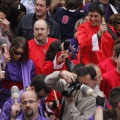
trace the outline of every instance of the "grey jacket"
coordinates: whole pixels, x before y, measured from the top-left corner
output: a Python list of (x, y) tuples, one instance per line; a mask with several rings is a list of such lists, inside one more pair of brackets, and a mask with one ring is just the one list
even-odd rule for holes
[[(74, 103), (73, 101), (70, 105), (65, 98), (65, 103), (64, 112), (62, 116), (62, 120), (89, 120), (90, 117), (95, 113), (96, 107), (96, 99), (94, 97), (83, 94), (81, 90), (80, 90), (73, 92), (74, 98)], [(57, 72), (54, 72), (46, 77), (45, 80), (46, 85), (53, 89), (54, 89), (61, 92), (63, 91), (67, 84), (65, 81), (66, 80), (61, 79), (58, 77), (59, 71), (55, 71)], [(100, 90), (99, 92), (99, 89), (96, 89), (95, 93), (98, 94), (102, 94)]]

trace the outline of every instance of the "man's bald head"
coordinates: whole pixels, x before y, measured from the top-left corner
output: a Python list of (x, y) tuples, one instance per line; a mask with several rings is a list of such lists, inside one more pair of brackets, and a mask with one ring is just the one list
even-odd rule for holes
[(26, 91), (25, 90), (21, 96), (21, 100), (24, 98), (28, 98), (29, 96), (33, 96), (37, 101), (37, 97), (38, 98), (36, 93), (34, 91), (30, 90)]
[(48, 24), (45, 20), (41, 19), (40, 19), (35, 22), (34, 27), (35, 27), (40, 24), (42, 24), (46, 25), (46, 28), (48, 28)]
[(39, 19), (41, 20), (37, 20), (34, 25), (34, 36), (39, 43), (41, 44), (45, 44), (46, 40), (47, 42), (47, 37), (49, 33), (49, 30), (47, 22), (45, 20)]

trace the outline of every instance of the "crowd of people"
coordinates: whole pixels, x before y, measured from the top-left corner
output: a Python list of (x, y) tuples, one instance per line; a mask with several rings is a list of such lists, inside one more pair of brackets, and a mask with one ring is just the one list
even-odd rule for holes
[(119, 0), (45, 0), (0, 0), (0, 120), (120, 120), (120, 4)]

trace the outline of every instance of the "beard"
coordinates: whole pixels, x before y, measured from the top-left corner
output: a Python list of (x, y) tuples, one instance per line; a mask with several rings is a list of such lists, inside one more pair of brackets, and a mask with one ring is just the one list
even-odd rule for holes
[(43, 35), (42, 34), (38, 34), (36, 38), (38, 41), (42, 41), (43, 37)]
[(33, 115), (33, 110), (29, 108), (28, 107), (25, 111), (26, 118), (27, 117), (32, 117)]

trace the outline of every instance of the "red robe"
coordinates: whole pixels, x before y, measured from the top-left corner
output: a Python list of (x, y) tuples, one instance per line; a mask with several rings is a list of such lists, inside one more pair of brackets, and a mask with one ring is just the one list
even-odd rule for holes
[[(62, 99), (62, 94), (57, 91), (55, 91), (56, 92), (57, 100), (59, 100), (59, 104), (60, 102), (59, 107), (58, 109), (52, 109), (52, 110), (57, 118), (61, 117), (60, 116), (61, 105)], [(52, 90), (49, 95), (48, 95), (46, 100), (45, 101), (46, 103), (51, 102), (53, 102), (55, 99), (54, 91), (55, 90)], [(49, 115), (49, 112), (48, 113)]]
[(43, 74), (48, 75), (55, 71), (66, 70), (66, 65), (64, 64), (62, 68), (58, 69), (54, 69), (54, 65), (53, 61), (46, 61), (43, 65)]
[[(58, 52), (55, 57), (53, 61), (47, 60), (49, 61), (45, 61), (45, 63), (43, 65), (43, 74), (48, 75), (55, 71), (66, 70), (67, 69), (66, 66), (65, 62), (62, 62), (58, 64), (59, 66), (58, 68), (57, 63), (57, 59), (61, 54), (61, 52)], [(70, 56), (68, 56), (68, 59), (71, 60), (71, 62), (75, 65), (76, 64), (76, 60), (72, 60), (70, 58)], [(55, 63), (55, 61), (56, 61), (56, 62)], [(56, 66), (56, 67), (55, 68), (55, 66)]]
[(113, 61), (112, 61), (111, 57), (110, 57), (106, 59), (102, 62), (97, 65), (100, 67), (102, 74), (112, 70), (116, 68), (116, 63)]
[(45, 55), (48, 50), (49, 47), (52, 42), (56, 40), (55, 38), (48, 38), (48, 42), (44, 45), (38, 45), (35, 41), (34, 39), (33, 39), (28, 42), (29, 46), (29, 53), (30, 59), (32, 59), (34, 61), (36, 70), (36, 74), (42, 74), (43, 73), (43, 69), (42, 68), (45, 61)]
[[(105, 32), (102, 36), (100, 40), (98, 40), (97, 35), (98, 30), (99, 32), (100, 26), (92, 26), (89, 20), (88, 22), (86, 22), (82, 24), (78, 27), (78, 30), (76, 35), (78, 42), (80, 46), (80, 50), (78, 54), (78, 63), (80, 63), (80, 55), (82, 59), (82, 63), (86, 64), (89, 63), (93, 63), (97, 64), (101, 62), (112, 55), (113, 49), (115, 42), (112, 38), (112, 36), (107, 32)], [(96, 46), (97, 44), (97, 48), (96, 50)]]
[(107, 99), (109, 96), (110, 90), (115, 87), (118, 86), (120, 86), (120, 75), (115, 68), (114, 70), (113, 70), (108, 72), (104, 74), (103, 74), (102, 78), (103, 77), (102, 83), (100, 87), (102, 91), (103, 91), (106, 96)]

